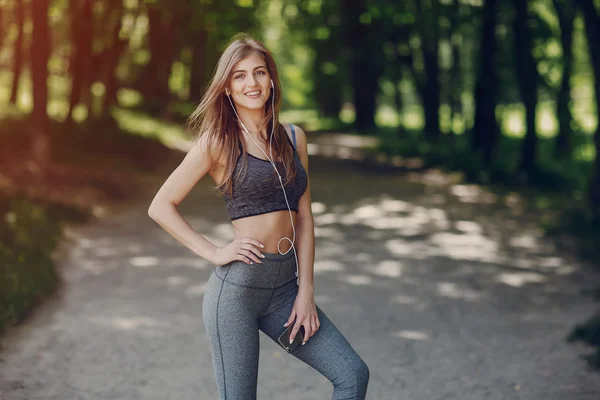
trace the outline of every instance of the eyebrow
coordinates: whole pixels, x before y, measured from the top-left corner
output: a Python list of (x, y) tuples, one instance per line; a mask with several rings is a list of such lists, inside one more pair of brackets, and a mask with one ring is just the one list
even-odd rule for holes
[[(266, 66), (262, 65), (258, 66), (253, 69), (255, 70), (259, 68), (266, 68)], [(233, 73), (242, 72), (246, 72), (246, 70), (235, 70), (237, 71), (233, 71)]]

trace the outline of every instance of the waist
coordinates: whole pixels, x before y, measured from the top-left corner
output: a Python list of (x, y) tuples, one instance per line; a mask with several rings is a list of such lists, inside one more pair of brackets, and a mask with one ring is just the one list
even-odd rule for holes
[(290, 241), (284, 239), (279, 243), (281, 238), (286, 237), (293, 240), (292, 219), (297, 231), (296, 220), (296, 212), (292, 211), (292, 215), (290, 219), (290, 211), (286, 210), (277, 211), (259, 215), (242, 218), (232, 221), (235, 238), (250, 237), (259, 241), (265, 246), (261, 251), (271, 253), (287, 252), (291, 245)]
[(221, 279), (232, 284), (248, 287), (263, 289), (274, 289), (296, 280), (296, 258), (294, 255), (294, 250), (290, 248), (290, 251), (286, 254), (263, 252), (265, 256), (261, 263), (250, 265), (242, 261), (236, 260), (224, 265), (215, 267), (214, 273)]

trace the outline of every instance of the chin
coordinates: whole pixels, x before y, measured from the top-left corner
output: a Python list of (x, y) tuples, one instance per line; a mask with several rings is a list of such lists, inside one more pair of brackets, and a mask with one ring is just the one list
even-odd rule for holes
[(255, 110), (259, 109), (263, 109), (265, 107), (266, 101), (262, 102), (260, 102), (254, 101), (256, 102), (252, 102), (248, 103), (244, 102), (245, 103), (240, 105), (244, 107), (245, 108)]

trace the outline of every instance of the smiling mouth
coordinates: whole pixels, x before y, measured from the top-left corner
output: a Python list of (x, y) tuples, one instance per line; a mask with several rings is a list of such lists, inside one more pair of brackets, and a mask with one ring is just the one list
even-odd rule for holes
[(257, 90), (258, 91), (253, 91), (245, 93), (246, 96), (252, 98), (258, 98), (262, 92)]

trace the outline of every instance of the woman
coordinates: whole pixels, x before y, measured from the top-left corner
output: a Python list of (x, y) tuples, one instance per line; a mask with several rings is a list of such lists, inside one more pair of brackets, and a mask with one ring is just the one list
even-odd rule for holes
[[(219, 59), (216, 71), (198, 108), (190, 117), (190, 125), (197, 134), (191, 149), (157, 193), (149, 209), (149, 216), (192, 251), (216, 265), (208, 280), (203, 301), (203, 319), (209, 338), (216, 381), (221, 400), (256, 399), (259, 355), (259, 329), (296, 357), (326, 376), (333, 384), (333, 399), (365, 399), (369, 377), (369, 368), (336, 327), (315, 303), (313, 274), (314, 252), (314, 222), (312, 217), (306, 133), (297, 126), (279, 124), (278, 118), (281, 101), (281, 89), (276, 65), (272, 55), (261, 43), (244, 34), (237, 34)], [(192, 229), (175, 208), (205, 174), (209, 174), (223, 194), (232, 222), (235, 239), (225, 246), (217, 247)], [(294, 348), (278, 340), (286, 328), (291, 326), (290, 343), (303, 337), (302, 344)]]

